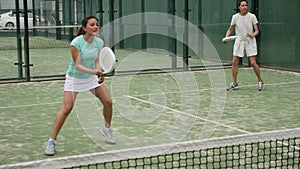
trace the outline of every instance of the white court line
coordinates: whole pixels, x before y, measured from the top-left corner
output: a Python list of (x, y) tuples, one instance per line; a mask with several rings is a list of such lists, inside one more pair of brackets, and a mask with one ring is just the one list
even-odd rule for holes
[[(271, 83), (269, 84), (265, 82), (265, 85), (269, 86), (284, 85), (295, 84), (299, 84), (300, 82), (300, 81), (294, 81), (292, 82), (287, 82), (275, 83)], [(246, 87), (250, 87), (257, 86), (257, 84), (253, 85), (241, 85), (244, 87), (245, 86)]]
[(9, 59), (5, 57), (0, 57), (0, 60), (8, 61), (13, 62), (17, 62), (11, 59)]
[[(208, 91), (213, 89), (211, 88), (201, 88), (199, 89), (190, 90), (182, 91), (176, 91), (162, 92), (166, 94), (179, 93), (185, 93), (199, 91)], [(291, 82), (285, 82), (279, 83), (265, 84), (265, 85), (267, 89), (267, 86), (285, 85), (294, 84), (299, 84), (300, 82), (300, 81), (295, 81)], [(249, 87), (253, 87), (257, 86), (257, 84), (254, 84), (250, 85), (239, 85), (240, 88), (246, 87), (245, 88)], [(147, 96), (150, 94), (139, 94), (137, 95), (133, 95), (136, 96)], [(223, 88), (213, 88), (219, 90), (224, 90), (222, 89), (226, 90), (226, 86)], [(151, 93), (151, 95), (161, 94), (163, 93)], [(114, 97), (117, 98), (122, 98), (121, 96), (119, 97)]]
[[(216, 124), (217, 125), (237, 131), (242, 132), (240, 133), (251, 134), (254, 132), (251, 132), (234, 127), (225, 124), (210, 120), (206, 118), (201, 117), (186, 113), (187, 112), (184, 112), (164, 106), (151, 102), (131, 96), (127, 95), (124, 95), (124, 96), (141, 102), (146, 103), (160, 107), (174, 112), (186, 115), (190, 117), (196, 118), (205, 121)], [(281, 145), (289, 146), (289, 144), (284, 143), (280, 141), (277, 143), (283, 144)], [(300, 150), (300, 148), (296, 146), (290, 146), (293, 148), (297, 150)]]
[[(0, 107), (0, 109), (18, 108), (23, 107), (39, 106), (48, 105), (52, 105), (61, 103), (63, 102), (54, 102), (50, 103), (44, 103), (34, 104), (22, 105), (12, 106)], [(183, 91), (177, 91), (163, 92), (167, 94), (167, 93), (171, 94), (172, 93), (184, 93), (189, 92), (202, 91), (211, 90), (211, 88), (202, 88), (200, 89), (191, 90)], [(264, 84), (267, 86), (286, 85), (293, 84), (299, 84), (300, 82), (300, 81), (295, 81), (291, 82), (284, 82), (280, 83)], [(239, 87), (254, 87), (258, 85), (256, 85), (242, 85)], [(147, 96), (150, 94), (141, 94), (139, 95), (134, 95), (137, 96)], [(75, 100), (78, 101), (90, 101), (93, 99), (88, 99), (86, 100)], [(151, 93), (151, 95), (160, 94), (162, 93)], [(116, 98), (121, 98), (124, 96), (120, 96), (118, 97), (113, 97)], [(226, 89), (226, 85), (225, 88), (215, 88), (218, 89)]]
[(201, 117), (186, 113), (187, 112), (183, 112), (175, 109), (170, 108), (166, 106), (161, 105), (151, 102), (141, 99), (138, 98), (133, 96), (125, 95), (124, 96), (132, 99), (137, 100), (141, 102), (146, 103), (160, 107), (177, 113), (187, 115), (187, 116), (203, 120), (204, 121), (205, 121), (219, 125), (230, 129), (238, 131), (242, 133), (251, 134), (251, 132), (237, 128), (224, 124), (210, 120), (206, 118)]
[(14, 106), (0, 107), (0, 109), (6, 109), (13, 108), (28, 107), (36, 106), (51, 105), (61, 103), (63, 102), (53, 102), (51, 103), (46, 103), (34, 104), (22, 105)]
[[(14, 106), (0, 107), (0, 109), (7, 109), (14, 108), (29, 107), (38, 106), (51, 105), (58, 104), (62, 104), (63, 101), (60, 101), (60, 102), (44, 103), (35, 104), (21, 105)], [(82, 102), (95, 100), (95, 98), (93, 99), (77, 100), (75, 101), (78, 102)]]

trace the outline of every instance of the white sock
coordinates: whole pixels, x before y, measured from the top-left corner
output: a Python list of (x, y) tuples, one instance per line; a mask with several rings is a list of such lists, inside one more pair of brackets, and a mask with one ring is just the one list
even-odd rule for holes
[(50, 139), (48, 140), (53, 141), (57, 141), (55, 140), (50, 137)]

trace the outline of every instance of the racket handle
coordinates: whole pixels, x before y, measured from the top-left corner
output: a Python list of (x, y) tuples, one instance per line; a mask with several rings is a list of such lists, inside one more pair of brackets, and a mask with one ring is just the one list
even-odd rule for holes
[(98, 83), (101, 84), (103, 83), (104, 79), (103, 75), (102, 77), (101, 75), (98, 79)]

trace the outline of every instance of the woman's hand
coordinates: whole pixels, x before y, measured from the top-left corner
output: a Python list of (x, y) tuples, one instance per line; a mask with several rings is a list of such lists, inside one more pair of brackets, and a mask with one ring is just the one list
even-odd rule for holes
[(99, 78), (98, 81), (99, 84), (103, 83), (105, 74), (98, 69), (95, 69), (96, 73), (95, 73), (98, 77)]
[(99, 85), (100, 84), (104, 82), (104, 76), (100, 76), (98, 80)]
[(99, 78), (101, 76), (105, 76), (105, 74), (98, 69), (93, 70), (95, 71), (95, 76), (96, 74)]

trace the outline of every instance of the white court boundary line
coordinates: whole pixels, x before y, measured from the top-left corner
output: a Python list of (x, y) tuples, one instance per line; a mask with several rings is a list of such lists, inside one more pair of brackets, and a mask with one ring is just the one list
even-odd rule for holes
[[(165, 92), (163, 92), (167, 94), (178, 93), (185, 93), (199, 91), (208, 91), (212, 89), (210, 88), (202, 88), (200, 89), (191, 90), (183, 91), (177, 91), (179, 92), (175, 91)], [(299, 84), (300, 82), (300, 81), (295, 81), (291, 82), (284, 82), (280, 83), (264, 84), (267, 86), (285, 85), (294, 84)], [(257, 84), (253, 84), (251, 85), (239, 85), (240, 88), (244, 87), (246, 88), (250, 87), (254, 87), (258, 85)], [(150, 94), (139, 94), (137, 95), (133, 95), (136, 96), (147, 96)], [(226, 86), (223, 88), (216, 88), (214, 89), (222, 90), (222, 89), (226, 90)], [(150, 95), (160, 94), (162, 93), (153, 93)], [(120, 97), (115, 97), (118, 98), (122, 98)], [(229, 90), (228, 92), (230, 92)]]
[[(220, 126), (231, 129), (237, 131), (238, 131), (245, 134), (253, 134), (253, 132), (251, 132), (241, 129), (228, 125), (214, 121), (210, 120), (209, 119), (194, 115), (190, 114), (189, 114), (185, 112), (170, 108), (169, 107), (158, 104), (141, 99), (139, 99), (139, 98), (127, 95), (124, 95), (124, 97), (127, 97), (141, 102), (146, 103), (163, 108), (180, 114), (184, 114), (184, 115), (198, 119), (215, 124), (219, 126)], [(289, 146), (289, 145), (280, 141), (278, 141), (278, 143), (287, 146)], [(295, 149), (300, 150), (300, 148), (296, 146), (291, 146), (291, 147)]]
[(25, 107), (40, 106), (49, 105), (60, 104), (58, 103), (62, 104), (62, 100), (61, 102), (57, 102), (47, 103), (33, 104), (22, 105), (14, 106), (0, 107), (0, 109), (4, 109), (17, 108)]
[(242, 133), (251, 134), (251, 132), (237, 128), (233, 127), (229, 125), (224, 124), (210, 120), (209, 119), (194, 115), (181, 111), (165, 106), (151, 102), (141, 99), (138, 98), (133, 96), (125, 95), (123, 96), (126, 97), (145, 103), (146, 103), (163, 108), (177, 113), (186, 115), (187, 116), (202, 120), (208, 122), (216, 124), (230, 129), (238, 131)]
[[(23, 105), (12, 106), (0, 107), (0, 109), (5, 109), (16, 108), (25, 107), (40, 106), (47, 105), (62, 104), (62, 101), (58, 102), (46, 103), (44, 103), (31, 104)], [(183, 91), (177, 91), (163, 92), (167, 94), (178, 93), (184, 93), (188, 92), (203, 91), (207, 91), (212, 89), (210, 88), (204, 88), (200, 89), (191, 90)], [(300, 82), (300, 81), (295, 81), (291, 82), (287, 82), (277, 83), (266, 84), (266, 86), (286, 85), (293, 84), (299, 84)], [(242, 85), (239, 87), (253, 87), (257, 86), (256, 84), (254, 85)], [(137, 96), (147, 96), (150, 94), (141, 94), (139, 95), (134, 95)], [(93, 99), (87, 99), (85, 100), (75, 100), (78, 101), (90, 101)], [(162, 93), (153, 93), (150, 95), (160, 94)], [(218, 89), (226, 89), (226, 85), (224, 88), (215, 88)], [(116, 98), (122, 98), (122, 96), (118, 97), (113, 97)], [(232, 91), (227, 91), (230, 92)]]
[[(208, 122), (233, 130), (243, 133), (247, 134), (251, 134), (254, 132), (250, 132), (246, 130), (245, 130), (221, 123), (207, 119), (207, 118), (202, 117), (186, 113), (186, 112), (181, 111), (165, 106), (156, 103), (150, 102), (136, 97), (143, 96), (148, 96), (149, 94), (142, 94), (140, 95), (131, 96), (129, 95), (124, 95), (123, 97), (131, 98), (132, 99), (145, 103), (160, 107), (171, 111), (174, 112), (198, 119)], [(51, 103), (32, 104), (28, 105), (11, 106), (5, 107), (0, 107), (0, 109), (17, 108), (23, 107), (40, 106), (47, 105), (60, 104), (63, 102), (53, 102)], [(187, 92), (211, 90), (211, 88), (202, 88), (204, 89), (192, 90), (184, 91), (180, 91), (164, 92), (167, 93), (178, 93)], [(267, 85), (286, 85), (290, 84), (299, 83), (299, 81), (295, 81), (293, 82), (273, 83)], [(243, 85), (243, 87), (252, 87), (257, 85)], [(87, 99), (85, 100), (76, 100), (79, 101), (90, 101), (95, 99)], [(121, 95), (120, 97), (116, 97), (118, 98), (122, 98)], [(154, 93), (150, 94), (153, 95), (156, 93)], [(222, 89), (224, 88), (219, 88)]]

